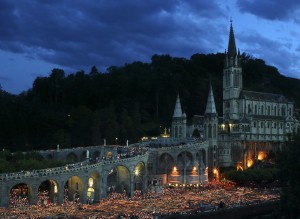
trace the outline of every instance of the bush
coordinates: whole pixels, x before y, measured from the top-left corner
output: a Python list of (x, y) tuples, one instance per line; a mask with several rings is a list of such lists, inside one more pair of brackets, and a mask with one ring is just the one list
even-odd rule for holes
[(278, 179), (279, 177), (279, 170), (276, 168), (269, 168), (265, 169), (248, 169), (244, 171), (231, 170), (223, 173), (223, 176), (227, 179), (237, 183), (237, 184), (242, 185), (246, 183), (255, 182), (255, 183), (268, 182), (273, 182), (273, 181)]

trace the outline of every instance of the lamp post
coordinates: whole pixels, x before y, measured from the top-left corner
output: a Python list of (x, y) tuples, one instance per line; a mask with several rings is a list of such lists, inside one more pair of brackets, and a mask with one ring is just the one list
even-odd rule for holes
[(116, 146), (117, 144), (118, 138), (116, 136), (115, 141), (116, 139)]

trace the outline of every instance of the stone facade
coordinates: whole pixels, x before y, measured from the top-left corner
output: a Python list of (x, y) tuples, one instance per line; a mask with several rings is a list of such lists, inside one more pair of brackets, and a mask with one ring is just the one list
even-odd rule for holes
[(229, 38), (228, 49), (225, 53), (223, 75), (223, 113), (222, 117), (218, 117), (216, 112), (212, 89), (210, 88), (206, 110), (204, 115), (194, 115), (191, 120), (187, 121), (187, 116), (181, 110), (179, 95), (177, 97), (173, 118), (171, 133), (171, 137), (176, 138), (192, 137), (196, 129), (200, 134), (200, 139), (213, 148), (212, 153), (208, 152), (208, 157), (213, 158), (208, 160), (208, 165), (214, 167), (224, 167), (240, 165), (243, 169), (252, 165), (259, 158), (259, 153), (268, 154), (271, 150), (275, 151), (280, 150), (285, 143), (289, 135), (299, 129), (299, 122), (294, 114), (294, 104), (286, 99), (283, 95), (279, 94), (250, 91), (243, 89), (243, 82), (240, 52), (236, 48), (235, 38), (232, 25), (231, 23)]

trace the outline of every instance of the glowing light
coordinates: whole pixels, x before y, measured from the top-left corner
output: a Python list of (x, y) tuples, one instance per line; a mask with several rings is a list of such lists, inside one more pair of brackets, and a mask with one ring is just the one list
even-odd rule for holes
[(147, 137), (142, 137), (141, 140), (144, 141), (149, 140), (149, 138)]
[(135, 175), (138, 176), (139, 174), (139, 170), (137, 169), (135, 169)]
[(225, 131), (225, 124), (223, 124), (221, 126), (223, 131), (224, 129)]
[(87, 197), (90, 198), (91, 198), (93, 193), (94, 193), (94, 189), (92, 188), (88, 188), (87, 193)]
[(193, 171), (196, 171), (197, 169), (195, 165), (193, 168)]
[(241, 163), (238, 163), (236, 167), (238, 172), (238, 170), (241, 170), (243, 171), (243, 168)]
[(217, 168), (214, 168), (213, 171), (214, 176), (214, 180), (219, 181), (219, 172)]
[(265, 152), (263, 151), (259, 151), (258, 154), (258, 158), (256, 159), (261, 160), (267, 159), (265, 158), (267, 157)]
[(253, 166), (254, 163), (252, 159), (248, 159), (247, 162), (247, 166), (248, 168)]
[(177, 167), (175, 166), (174, 165), (173, 171), (176, 172), (177, 171)]
[(56, 194), (58, 191), (57, 185), (54, 185), (54, 193)]
[(88, 185), (89, 183), (89, 187), (93, 187), (93, 178), (89, 178)]

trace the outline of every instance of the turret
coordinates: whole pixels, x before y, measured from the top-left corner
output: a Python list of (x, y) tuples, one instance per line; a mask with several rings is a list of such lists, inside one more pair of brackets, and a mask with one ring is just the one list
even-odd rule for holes
[(208, 156), (209, 160), (208, 164), (209, 172), (209, 178), (211, 178), (212, 179), (214, 171), (216, 171), (218, 166), (218, 115), (216, 110), (215, 101), (213, 93), (212, 85), (210, 83), (210, 87), (204, 117), (204, 136), (209, 145), (208, 150)]
[(176, 100), (176, 102), (174, 110), (172, 122), (171, 137), (176, 138), (186, 138), (186, 126), (187, 122), (186, 118), (186, 114), (182, 112), (182, 111), (179, 94), (178, 93)]

